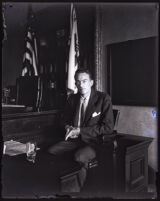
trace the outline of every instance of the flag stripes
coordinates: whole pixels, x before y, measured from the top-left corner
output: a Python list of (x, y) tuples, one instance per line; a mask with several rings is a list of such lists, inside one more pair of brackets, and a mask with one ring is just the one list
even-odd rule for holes
[(33, 75), (37, 76), (38, 74), (37, 66), (38, 64), (37, 46), (37, 44), (34, 31), (32, 30), (30, 26), (28, 26), (28, 29), (26, 38), (25, 47), (25, 51), (23, 57), (23, 61), (22, 76), (26, 76), (27, 75), (31, 76)]

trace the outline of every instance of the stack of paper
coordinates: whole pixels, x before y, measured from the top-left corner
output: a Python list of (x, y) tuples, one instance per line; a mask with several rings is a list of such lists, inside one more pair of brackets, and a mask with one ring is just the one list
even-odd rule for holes
[(26, 153), (26, 144), (21, 143), (16, 141), (11, 140), (9, 141), (5, 141), (4, 143), (5, 149), (4, 154), (6, 154), (12, 156), (21, 154)]

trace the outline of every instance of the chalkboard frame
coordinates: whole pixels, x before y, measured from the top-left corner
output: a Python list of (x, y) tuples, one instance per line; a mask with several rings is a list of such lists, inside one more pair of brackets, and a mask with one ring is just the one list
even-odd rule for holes
[[(157, 47), (158, 41), (156, 37), (150, 37), (141, 39), (133, 40), (106, 45), (107, 71), (107, 90), (110, 95), (112, 99), (112, 103), (115, 105), (120, 105), (143, 106), (158, 106), (158, 51)], [(123, 70), (122, 71), (122, 66), (125, 66)], [(119, 61), (123, 61), (122, 63), (118, 63)], [(129, 74), (129, 70), (133, 70), (130, 72)], [(127, 65), (129, 67), (127, 70)]]

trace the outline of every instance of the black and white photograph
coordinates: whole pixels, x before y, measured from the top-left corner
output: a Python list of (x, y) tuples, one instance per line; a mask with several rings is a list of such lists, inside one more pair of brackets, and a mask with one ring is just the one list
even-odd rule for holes
[(2, 119), (2, 146), (1, 169), (1, 198), (6, 199), (78, 198), (93, 199), (97, 198), (124, 199), (157, 199), (158, 195), (158, 122), (158, 61), (159, 35), (158, 31), (159, 9), (159, 4), (155, 2), (72, 2), (16, 2), (2, 1), (2, 79), (1, 83)]

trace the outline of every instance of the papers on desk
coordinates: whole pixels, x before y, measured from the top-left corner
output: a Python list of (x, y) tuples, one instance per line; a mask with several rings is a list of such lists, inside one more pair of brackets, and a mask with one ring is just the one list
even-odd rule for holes
[(21, 154), (26, 153), (26, 144), (21, 143), (16, 141), (11, 140), (9, 141), (5, 141), (4, 144), (4, 149), (3, 153), (7, 155), (12, 156)]

